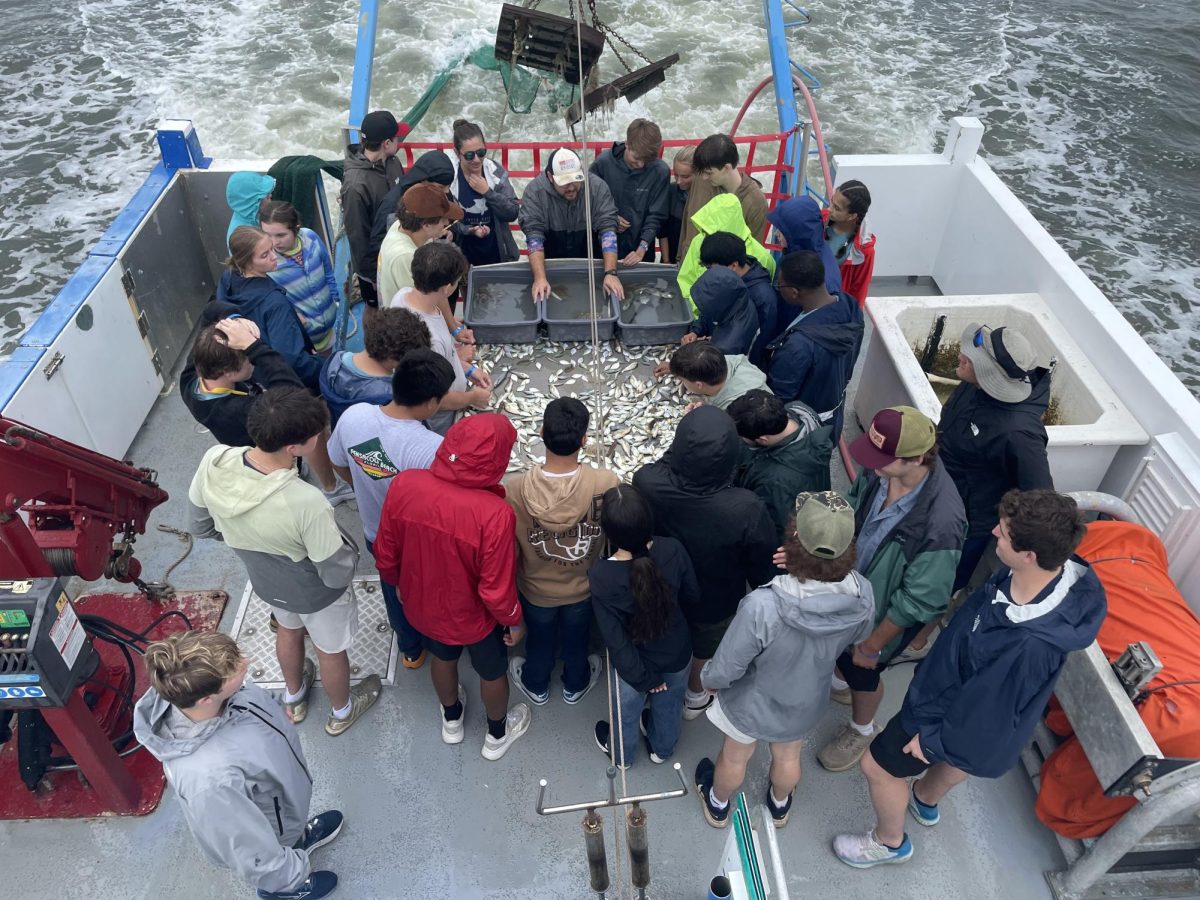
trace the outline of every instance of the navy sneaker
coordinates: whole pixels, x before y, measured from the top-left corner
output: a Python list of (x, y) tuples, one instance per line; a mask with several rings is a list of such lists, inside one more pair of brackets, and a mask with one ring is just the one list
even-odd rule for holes
[(510, 679), (528, 698), (534, 705), (541, 706), (547, 703), (549, 696), (548, 690), (538, 693), (531, 691), (523, 681), (523, 668), (525, 661), (525, 657), (521, 656), (510, 657), (508, 668), (508, 674)]
[(309, 878), (292, 891), (268, 892), (261, 889), (257, 890), (257, 895), (260, 900), (319, 900), (332, 894), (336, 889), (338, 882), (337, 875), (329, 871), (315, 871), (310, 874)]
[(307, 822), (300, 840), (296, 845), (296, 849), (311, 852), (330, 843), (338, 837), (344, 823), (344, 816), (340, 811), (330, 810), (313, 817)]
[(770, 782), (768, 781), (766, 796), (766, 805), (776, 828), (783, 828), (787, 823), (789, 818), (795, 791), (789, 793), (785, 802), (781, 807), (775, 803)]
[(568, 705), (578, 704), (597, 683), (604, 672), (604, 662), (597, 654), (592, 654), (587, 657), (589, 668), (589, 679), (585, 687), (578, 691), (568, 691), (564, 686), (563, 693), (563, 699)]
[(727, 803), (723, 809), (718, 809), (713, 803), (710, 794), (715, 774), (715, 764), (708, 758), (704, 758), (698, 763), (695, 773), (695, 785), (705, 819), (714, 828), (725, 828), (728, 824), (731, 805)]
[(908, 808), (914, 819), (923, 826), (932, 827), (940, 822), (940, 815), (937, 803), (929, 806), (918, 799), (915, 793), (915, 787), (918, 782), (914, 781), (911, 786)]

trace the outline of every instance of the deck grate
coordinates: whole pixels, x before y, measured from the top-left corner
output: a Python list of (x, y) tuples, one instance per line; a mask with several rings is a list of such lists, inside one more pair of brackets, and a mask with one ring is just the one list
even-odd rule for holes
[[(359, 630), (349, 651), (352, 683), (374, 673), (379, 674), (385, 684), (393, 685), (398, 653), (377, 579), (355, 579), (352, 588), (359, 603)], [(284, 685), (274, 648), (274, 634), (269, 627), (270, 608), (254, 592), (247, 583), (234, 621), (233, 634), (244, 655), (250, 660), (249, 676), (257, 685), (269, 689), (281, 689)], [(317, 661), (310, 641), (306, 642), (306, 654)]]

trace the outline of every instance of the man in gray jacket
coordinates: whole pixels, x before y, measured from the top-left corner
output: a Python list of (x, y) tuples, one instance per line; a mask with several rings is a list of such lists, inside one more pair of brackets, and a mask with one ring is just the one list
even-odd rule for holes
[(276, 652), (286, 686), (284, 705), (289, 718), (298, 725), (307, 715), (309, 693), (316, 674), (312, 661), (304, 656), (305, 631), (314, 645), (331, 711), (324, 730), (331, 736), (341, 735), (376, 702), (381, 692), (381, 678), (372, 673), (351, 689), (348, 650), (358, 630), (357, 604), (349, 589), (357, 563), (359, 549), (337, 526), (332, 508), (319, 489), (299, 479), (295, 459), (312, 455), (330, 420), (324, 402), (302, 388), (281, 387), (258, 395), (247, 414), (246, 428), (254, 448), (215, 446), (205, 454), (189, 489), (190, 530), (195, 536), (222, 539), (242, 560), (256, 594), (273, 609), (277, 625)]
[(591, 205), (591, 228), (586, 217), (584, 190), (585, 178), (580, 157), (568, 148), (560, 148), (550, 154), (544, 172), (529, 183), (524, 191), (518, 222), (526, 237), (533, 282), (532, 291), (535, 302), (551, 298), (551, 289), (546, 274), (545, 260), (549, 259), (586, 257), (593, 233), (599, 240), (604, 262), (603, 290), (623, 301), (624, 293), (618, 274), (617, 208), (608, 185), (597, 174), (589, 173), (586, 183)]
[(312, 779), (296, 732), (277, 701), (256, 685), (244, 683), (247, 665), (232, 637), (221, 633), (189, 631), (150, 644), (144, 656), (151, 687), (135, 706), (134, 729), (138, 741), (163, 764), (167, 779), (176, 792), (192, 834), (210, 860), (229, 869), (256, 887), (258, 897), (267, 900), (318, 900), (333, 892), (338, 878), (331, 871), (313, 871), (308, 854), (337, 838), (343, 823), (342, 812), (331, 810), (309, 819)]
[(728, 824), (731, 796), (739, 787), (759, 739), (769, 742), (772, 760), (766, 804), (777, 828), (786, 824), (800, 773), (800, 754), (805, 734), (816, 724), (826, 706), (834, 659), (845, 646), (869, 634), (875, 613), (871, 584), (854, 570), (854, 510), (840, 494), (830, 491), (797, 495), (784, 544), (787, 572), (744, 598), (713, 657), (705, 664), (700, 676), (703, 687), (716, 696), (706, 713), (726, 738), (716, 763), (705, 757), (697, 766), (694, 783), (708, 824), (720, 828)]

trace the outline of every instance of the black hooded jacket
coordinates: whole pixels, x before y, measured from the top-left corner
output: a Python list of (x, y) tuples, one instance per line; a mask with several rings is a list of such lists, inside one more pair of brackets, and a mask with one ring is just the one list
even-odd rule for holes
[(412, 166), (388, 192), (381, 203), (376, 207), (370, 233), (370, 251), (377, 256), (388, 229), (396, 216), (396, 210), (405, 192), (411, 187), (422, 182), (429, 181), (449, 187), (453, 181), (455, 174), (453, 166), (444, 152), (431, 149), (415, 160)]
[(633, 484), (650, 502), (656, 518), (656, 532), (680, 540), (692, 561), (700, 588), (699, 603), (683, 605), (684, 614), (692, 624), (712, 624), (732, 617), (748, 589), (763, 585), (777, 574), (770, 559), (778, 543), (776, 529), (764, 503), (754, 492), (731, 484), (741, 445), (733, 421), (724, 411), (712, 406), (701, 406), (686, 415), (678, 426), (673, 442), (662, 460), (643, 467), (633, 476)]
[(757, 310), (749, 295), (745, 282), (731, 270), (723, 266), (714, 266), (700, 275), (692, 287), (691, 298), (700, 314), (690, 328), (693, 333), (711, 338), (713, 345), (726, 355), (749, 355), (759, 333), (760, 327)]
[(1031, 395), (1026, 400), (1015, 403), (1002, 402), (989, 396), (976, 385), (963, 383), (956, 389), (943, 408), (938, 428), (940, 456), (962, 499), (968, 518), (968, 537), (988, 535), (999, 521), (998, 505), (1004, 493), (1011, 489), (1054, 489), (1047, 459), (1047, 433), (1042, 419), (1050, 400), (1050, 372), (1043, 367), (1034, 371)]

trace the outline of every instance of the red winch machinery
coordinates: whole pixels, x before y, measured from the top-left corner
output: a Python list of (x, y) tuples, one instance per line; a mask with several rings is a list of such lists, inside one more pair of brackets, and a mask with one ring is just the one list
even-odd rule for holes
[[(76, 817), (103, 814), (142, 814), (156, 807), (164, 786), (161, 766), (133, 739), (132, 708), (146, 681), (139, 655), (147, 642), (184, 627), (215, 627), (226, 596), (218, 592), (177, 595), (166, 584), (146, 585), (133, 549), (136, 536), (145, 532), (149, 514), (169, 497), (157, 484), (157, 474), (65, 441), (18, 422), (0, 417), (0, 785), (0, 818)], [(140, 593), (90, 593), (71, 600), (64, 589), (67, 577), (91, 581), (106, 578), (138, 586)], [(28, 791), (10, 789), (15, 769)]]

